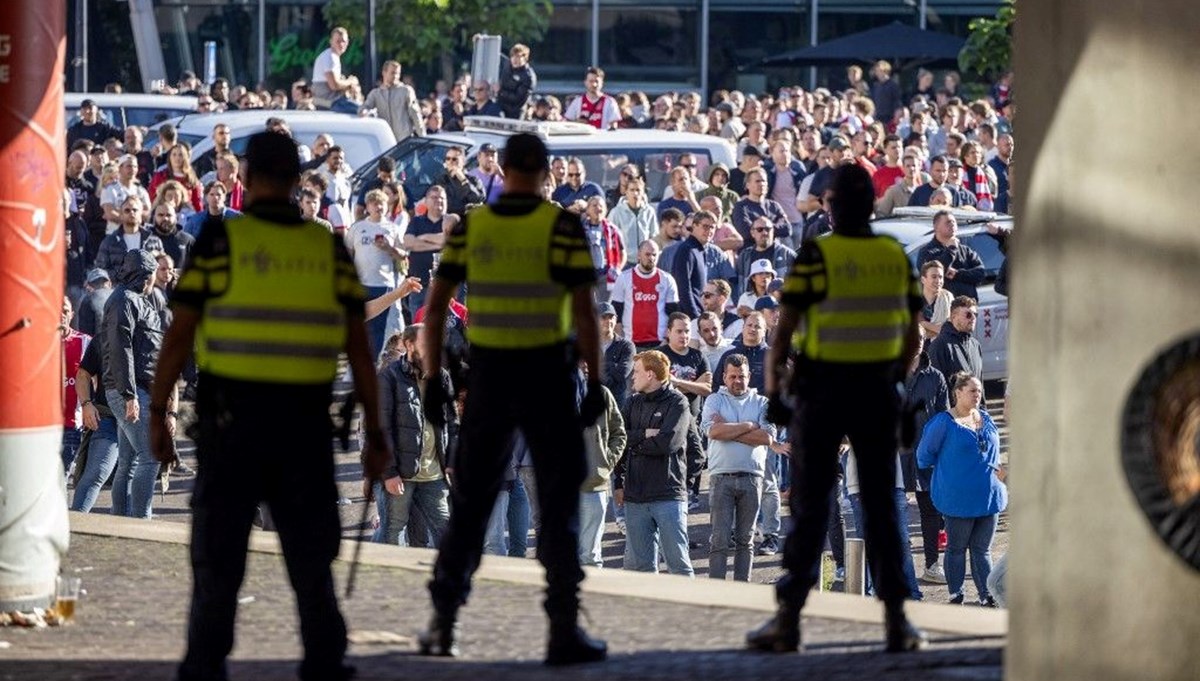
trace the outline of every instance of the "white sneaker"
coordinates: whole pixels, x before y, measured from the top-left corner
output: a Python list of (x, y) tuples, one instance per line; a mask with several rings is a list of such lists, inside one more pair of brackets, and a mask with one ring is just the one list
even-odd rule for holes
[(618, 518), (616, 521), (617, 528), (620, 534), (624, 537), (627, 533), (626, 528), (626, 524), (624, 518)]
[(943, 584), (948, 583), (943, 569), (939, 563), (934, 563), (934, 564), (926, 568), (922, 576), (922, 581), (938, 584)]

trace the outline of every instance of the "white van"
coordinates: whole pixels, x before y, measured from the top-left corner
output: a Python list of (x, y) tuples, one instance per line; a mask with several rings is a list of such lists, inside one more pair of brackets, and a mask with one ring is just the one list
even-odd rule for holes
[[(583, 123), (518, 121), (499, 117), (467, 116), (464, 121), (466, 130), (460, 133), (439, 133), (423, 137), (409, 137), (384, 153), (396, 161), (396, 177), (401, 180), (410, 203), (423, 198), (428, 188), (444, 173), (443, 158), (450, 148), (465, 150), (470, 168), (476, 165), (475, 157), (483, 143), (490, 143), (502, 150), (509, 136), (518, 133), (532, 133), (543, 138), (553, 157), (578, 157), (586, 167), (588, 181), (595, 182), (607, 191), (617, 186), (621, 168), (630, 162), (641, 169), (651, 201), (657, 201), (669, 184), (669, 175), (682, 153), (689, 152), (695, 155), (697, 162), (696, 175), (704, 179), (709, 165), (719, 162), (732, 169), (735, 164), (733, 147), (722, 138), (691, 133), (635, 129), (601, 131)], [(378, 158), (358, 168), (352, 180), (356, 188), (368, 179), (375, 177)]]
[[(190, 115), (170, 122), (176, 127), (179, 140), (191, 145), (193, 163), (212, 152), (211, 132), (218, 123), (230, 126), (231, 141), (230, 146), (234, 154), (243, 155), (250, 136), (264, 130), (267, 118), (279, 118), (285, 121), (297, 142), (311, 147), (317, 136), (324, 133), (332, 136), (335, 144), (344, 149), (346, 161), (352, 169), (370, 161), (396, 144), (394, 133), (386, 122), (379, 118), (359, 117), (327, 111), (306, 111), (255, 109)], [(154, 142), (148, 134), (145, 146), (151, 146)], [(151, 133), (157, 140), (156, 127)]]
[(131, 125), (147, 127), (197, 111), (197, 98), (193, 96), (121, 93), (65, 93), (63, 100), (68, 128), (79, 120), (78, 112), (83, 100), (90, 99), (97, 104), (101, 118), (118, 129), (123, 129)]

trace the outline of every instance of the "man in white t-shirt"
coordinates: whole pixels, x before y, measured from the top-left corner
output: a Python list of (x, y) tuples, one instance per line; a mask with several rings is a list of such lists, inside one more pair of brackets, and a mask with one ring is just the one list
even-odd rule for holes
[(638, 248), (637, 265), (624, 271), (618, 276), (611, 293), (611, 301), (620, 320), (617, 333), (632, 341), (639, 350), (652, 349), (660, 345), (666, 335), (668, 316), (678, 309), (679, 297), (677, 284), (671, 275), (656, 266), (659, 253), (658, 243), (648, 239), (642, 242)]
[(342, 72), (341, 55), (345, 53), (349, 45), (349, 37), (347, 29), (339, 26), (331, 30), (329, 42), (329, 47), (321, 53), (314, 62), (311, 83), (313, 99), (316, 104), (342, 113), (357, 114), (359, 105), (346, 97), (347, 91), (359, 82), (354, 75), (344, 76)]
[[(354, 223), (346, 230), (344, 237), (347, 248), (355, 263), (368, 300), (377, 298), (391, 291), (396, 286), (397, 262), (406, 261), (407, 253), (398, 247), (402, 237), (398, 229), (387, 217), (388, 199), (385, 191), (376, 189), (369, 192), (366, 197), (367, 218)], [(373, 355), (376, 359), (383, 348), (389, 315), (382, 314), (366, 322)]]
[(104, 187), (101, 194), (101, 205), (106, 221), (106, 234), (111, 234), (121, 228), (122, 222), (121, 207), (127, 197), (135, 196), (142, 200), (142, 214), (149, 214), (152, 206), (148, 192), (138, 182), (136, 178), (139, 167), (137, 157), (131, 154), (120, 156), (117, 180)]

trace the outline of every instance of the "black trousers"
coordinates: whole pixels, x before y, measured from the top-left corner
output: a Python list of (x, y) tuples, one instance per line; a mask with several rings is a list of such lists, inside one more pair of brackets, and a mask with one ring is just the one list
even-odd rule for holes
[(944, 527), (944, 519), (940, 512), (934, 507), (929, 491), (918, 491), (915, 493), (919, 509), (923, 548), (926, 569), (938, 562), (939, 553), (938, 548), (938, 539), (939, 533)]
[(244, 577), (248, 539), (258, 503), (267, 502), (278, 533), (288, 574), (296, 596), (304, 656), (299, 672), (301, 680), (324, 681), (343, 679), (342, 663), (347, 646), (345, 623), (337, 605), (331, 567), (339, 548), (340, 534), (329, 409), (330, 387), (267, 386), (229, 382), (204, 374), (198, 386), (197, 479), (191, 502), (193, 512), (191, 554), (194, 579), (186, 656), (179, 670), (179, 681), (225, 681), (228, 677), (225, 661), (233, 646), (238, 593)]
[(495, 350), (473, 347), (467, 385), (467, 393), (455, 460), (451, 518), (442, 540), (429, 587), (435, 609), (442, 613), (453, 613), (468, 600), (472, 577), (479, 564), (487, 525), (509, 461), (511, 436), (520, 427), (533, 459), (541, 518), (536, 557), (546, 569), (547, 587), (545, 607), (552, 623), (574, 626), (578, 608), (578, 586), (584, 576), (577, 559), (579, 490), (587, 472), (584, 440), (576, 406), (575, 365), (565, 345), (530, 350)]
[(860, 489), (865, 519), (865, 541), (872, 549), (867, 556), (880, 600), (899, 605), (908, 594), (901, 566), (901, 550), (893, 491), (895, 484), (899, 398), (886, 366), (802, 362), (798, 367), (796, 385), (797, 408), (792, 426), (792, 486), (789, 498), (794, 527), (785, 541), (783, 563), (789, 573), (777, 585), (777, 596), (781, 601), (803, 607), (809, 591), (819, 580), (820, 558), (829, 526), (838, 470), (838, 449), (843, 436), (849, 437), (858, 461)]

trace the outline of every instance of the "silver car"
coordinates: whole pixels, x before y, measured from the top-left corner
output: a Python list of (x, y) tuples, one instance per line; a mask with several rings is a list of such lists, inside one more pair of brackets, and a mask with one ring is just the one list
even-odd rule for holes
[[(998, 380), (1007, 378), (1008, 298), (994, 291), (995, 280), (1005, 256), (1000, 249), (998, 240), (987, 232), (986, 225), (990, 222), (1004, 228), (1012, 228), (1013, 221), (1010, 215), (956, 210), (954, 214), (959, 225), (957, 237), (979, 254), (987, 271), (985, 281), (977, 287), (979, 316), (975, 331), (982, 350), (984, 380)], [(902, 245), (916, 269), (919, 265), (916, 261), (919, 250), (933, 238), (932, 216), (938, 209), (924, 208), (900, 208), (890, 217), (873, 221), (872, 226), (876, 233), (895, 237)]]

